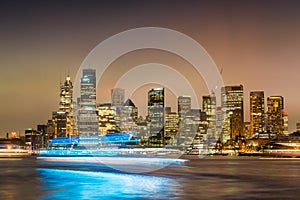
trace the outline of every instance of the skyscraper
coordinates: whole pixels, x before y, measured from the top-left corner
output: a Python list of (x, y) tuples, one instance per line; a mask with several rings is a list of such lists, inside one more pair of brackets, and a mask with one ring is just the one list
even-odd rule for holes
[(288, 116), (287, 112), (284, 111), (283, 114), (284, 127), (283, 134), (288, 135), (289, 134), (288, 125)]
[(221, 101), (223, 120), (221, 136), (222, 142), (225, 142), (224, 143), (230, 139), (233, 139), (237, 137), (235, 136), (243, 135), (244, 123), (244, 118), (243, 97), (243, 86), (241, 85), (239, 86), (228, 86), (222, 87), (221, 92)]
[(284, 128), (283, 112), (284, 108), (284, 100), (282, 96), (269, 96), (267, 100), (268, 109), (267, 113), (268, 117), (268, 123), (267, 128), (268, 132), (269, 132), (273, 134), (283, 134)]
[(206, 113), (201, 111), (200, 109), (190, 109), (185, 115), (184, 119), (182, 121), (182, 127), (180, 127), (177, 138), (177, 145), (182, 148), (183, 148), (190, 154), (199, 154), (199, 150), (204, 148), (204, 142), (206, 139), (207, 127), (208, 125), (206, 117)]
[(98, 112), (99, 128), (99, 133), (101, 134), (105, 134), (118, 131), (117, 130), (116, 121), (115, 122), (116, 111), (115, 107), (114, 107), (109, 103), (102, 103), (104, 104), (99, 104), (97, 107)]
[(70, 79), (70, 78), (69, 74), (66, 78), (65, 82), (61, 85), (60, 100), (60, 106), (59, 111), (67, 113), (66, 114), (66, 118), (67, 116), (66, 123), (66, 134), (67, 136), (72, 135), (76, 135), (76, 131), (75, 126), (73, 108), (73, 85)]
[(125, 96), (125, 90), (121, 88), (115, 88), (111, 90), (111, 94), (112, 106), (122, 106), (124, 104)]
[(166, 143), (170, 145), (172, 144), (176, 144), (175, 137), (177, 133), (179, 124), (178, 114), (176, 112), (172, 112), (171, 109), (171, 107), (166, 107), (165, 110), (165, 138), (167, 138), (166, 141), (167, 139)]
[(250, 121), (251, 137), (252, 137), (256, 134), (260, 134), (265, 132), (265, 113), (264, 96), (264, 92), (262, 91), (254, 91), (250, 92)]
[(187, 112), (190, 110), (191, 110), (191, 97), (187, 96), (179, 96), (178, 99), (178, 112), (179, 120), (182, 120)]
[(69, 74), (66, 78), (65, 82), (60, 86), (60, 103), (59, 110), (64, 112), (71, 113), (72, 111), (72, 107), (73, 107), (72, 103), (73, 89), (73, 85), (70, 79), (70, 78)]
[(112, 104), (111, 105), (116, 111), (115, 119), (116, 123), (116, 126), (120, 127), (122, 126), (121, 123), (122, 118), (121, 117), (121, 113), (122, 107), (124, 103), (125, 94), (125, 90), (121, 88), (115, 88), (111, 90), (111, 100)]
[(52, 120), (55, 127), (55, 130), (54, 137), (63, 137), (71, 135), (76, 135), (74, 118), (73, 111), (73, 103), (72, 99), (73, 95), (73, 86), (69, 76), (67, 76), (65, 81), (64, 83), (60, 85), (60, 99), (59, 108), (58, 112), (53, 112), (52, 115)]
[(149, 129), (148, 129), (150, 134), (149, 141), (150, 145), (155, 146), (164, 146), (164, 88), (153, 88), (155, 89), (151, 89), (148, 93), (148, 123)]
[(138, 110), (134, 103), (133, 103), (131, 99), (127, 99), (125, 103), (124, 103), (120, 109), (120, 123), (119, 128), (120, 126), (121, 131), (132, 131), (136, 128), (135, 127), (138, 117)]
[(52, 112), (52, 119), (54, 126), (54, 137), (66, 137), (67, 135), (67, 114), (65, 112), (61, 111), (56, 111), (58, 112)]
[(80, 96), (78, 108), (78, 134), (81, 135), (97, 135), (98, 133), (98, 120), (96, 108), (96, 70), (94, 69), (83, 69), (83, 74), (81, 80)]
[(202, 109), (206, 114), (206, 119), (208, 123), (207, 136), (211, 139), (219, 139), (217, 138), (216, 129), (216, 98), (213, 94), (212, 96), (208, 95), (210, 96), (203, 96), (202, 99)]
[(300, 122), (297, 122), (296, 125), (296, 131), (299, 132), (300, 132)]

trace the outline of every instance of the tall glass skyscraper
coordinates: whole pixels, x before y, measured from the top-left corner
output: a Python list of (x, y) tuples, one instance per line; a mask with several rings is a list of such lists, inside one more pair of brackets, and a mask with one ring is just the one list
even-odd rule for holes
[(94, 69), (83, 69), (83, 74), (81, 79), (80, 88), (80, 96), (81, 94), (78, 104), (78, 135), (87, 135), (85, 136), (94, 135), (98, 135), (98, 120), (96, 106), (96, 70)]
[(208, 138), (213, 139), (218, 139), (216, 132), (216, 98), (214, 95), (204, 96), (202, 98), (202, 109), (206, 114), (206, 119), (208, 123), (208, 125), (207, 134)]
[(137, 120), (138, 118), (138, 109), (132, 101), (131, 99), (127, 99), (126, 101), (121, 108), (120, 113), (120, 126), (119, 126), (122, 131), (132, 131), (135, 129)]
[(99, 104), (97, 107), (98, 112), (99, 128), (99, 134), (103, 135), (104, 134), (115, 132), (117, 131), (117, 127), (115, 117), (116, 119), (116, 109), (109, 103), (105, 103), (103, 104)]
[(268, 123), (267, 128), (268, 132), (275, 134), (283, 134), (284, 128), (283, 110), (284, 108), (284, 100), (282, 96), (271, 96), (267, 98), (268, 112), (267, 110), (268, 118)]
[(148, 119), (149, 133), (150, 135), (149, 140), (149, 144), (152, 146), (164, 146), (164, 88), (153, 88), (155, 89), (151, 89), (148, 93)]
[(191, 110), (191, 97), (189, 96), (179, 96), (178, 99), (178, 112), (179, 120), (182, 120), (187, 112), (190, 110)]
[(67, 76), (65, 81), (64, 83), (60, 85), (60, 97), (59, 110), (56, 112), (52, 112), (52, 120), (54, 127), (54, 137), (64, 137), (72, 135), (76, 135), (74, 118), (73, 111), (73, 103), (72, 99), (73, 93), (73, 85), (70, 79), (70, 76)]
[(125, 90), (121, 88), (115, 88), (111, 90), (111, 94), (112, 106), (122, 106), (124, 104), (125, 96)]
[(237, 137), (235, 136), (243, 135), (244, 125), (244, 118), (243, 97), (243, 87), (244, 86), (241, 85), (237, 86), (228, 86), (222, 87), (221, 92), (221, 101), (223, 120), (221, 138), (224, 143), (230, 139), (233, 139)]
[(264, 91), (253, 91), (251, 92), (250, 93), (250, 122), (251, 134), (252, 138), (255, 134), (261, 134), (265, 132), (265, 114), (264, 95)]

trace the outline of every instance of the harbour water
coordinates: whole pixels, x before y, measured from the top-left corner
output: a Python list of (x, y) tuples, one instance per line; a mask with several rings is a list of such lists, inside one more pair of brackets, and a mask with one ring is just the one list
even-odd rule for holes
[(271, 159), (254, 157), (250, 158), (246, 157), (216, 157), (198, 158), (190, 158), (190, 162), (186, 163), (182, 166), (172, 165), (162, 169), (144, 174), (136, 174), (119, 172), (106, 166), (74, 166), (54, 165), (48, 165), (38, 162), (35, 158), (13, 159), (0, 159), (0, 199), (12, 200), (17, 199), (29, 200), (34, 199), (85, 199), (89, 200), (96, 199), (298, 199), (300, 195), (300, 159)]

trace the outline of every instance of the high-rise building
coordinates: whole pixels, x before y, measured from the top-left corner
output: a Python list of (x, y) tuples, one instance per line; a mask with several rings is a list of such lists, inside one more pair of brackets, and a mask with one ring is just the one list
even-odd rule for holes
[(41, 124), (43, 125), (37, 125), (37, 131), (39, 131), (41, 135), (42, 138), (41, 139), (42, 147), (45, 148), (46, 148), (49, 140), (49, 135), (47, 131), (47, 125)]
[(141, 116), (139, 116), (137, 120), (136, 125), (134, 131), (136, 135), (140, 138), (141, 138), (141, 145), (143, 145), (147, 146), (148, 144), (148, 137), (149, 139), (148, 133), (149, 135), (148, 131), (147, 120), (145, 119)]
[(25, 143), (26, 147), (30, 152), (34, 152), (39, 149), (43, 147), (42, 136), (42, 134), (38, 131), (31, 128), (27, 128), (29, 129), (25, 130)]
[(244, 135), (246, 139), (248, 139), (252, 138), (253, 134), (252, 136), (251, 129), (251, 123), (249, 122), (244, 122)]
[(177, 139), (177, 145), (182, 148), (186, 150), (188, 154), (199, 154), (200, 149), (204, 149), (204, 142), (206, 139), (207, 127), (208, 125), (206, 117), (206, 113), (201, 111), (200, 109), (190, 109), (185, 115), (184, 119), (182, 119), (182, 127), (179, 128)]
[(47, 126), (47, 131), (46, 131), (48, 135), (49, 139), (53, 139), (55, 136), (55, 125), (53, 121), (53, 119), (49, 120), (48, 119)]
[(121, 131), (131, 131), (135, 130), (136, 123), (138, 118), (138, 109), (132, 101), (131, 99), (127, 99), (125, 103), (120, 108), (120, 121), (119, 126)]
[(176, 142), (175, 137), (178, 131), (179, 125), (179, 120), (178, 115), (176, 112), (172, 112), (171, 109), (171, 107), (166, 107), (165, 110), (165, 133), (166, 143), (170, 145), (175, 144), (176, 144)]
[(52, 112), (52, 119), (54, 126), (54, 137), (66, 137), (67, 135), (67, 130), (66, 132), (67, 124), (67, 115), (66, 113), (62, 111), (57, 111), (59, 112)]
[(125, 90), (121, 88), (115, 88), (111, 90), (111, 100), (112, 104), (111, 105), (115, 108), (116, 112), (115, 118), (116, 124), (118, 127), (122, 127), (121, 122), (122, 121), (121, 114), (122, 107), (124, 103), (125, 94)]
[(265, 113), (264, 96), (264, 92), (262, 91), (254, 91), (250, 92), (250, 119), (251, 137), (252, 137), (256, 134), (261, 134), (265, 132)]
[(75, 126), (74, 116), (73, 109), (73, 85), (70, 79), (70, 78), (69, 74), (66, 78), (65, 82), (60, 86), (60, 102), (59, 111), (61, 112), (65, 112), (66, 116), (66, 136), (72, 135), (76, 135)]
[(57, 112), (53, 112), (52, 115), (52, 119), (55, 130), (54, 137), (65, 137), (71, 135), (76, 135), (75, 123), (74, 119), (73, 110), (73, 104), (72, 100), (73, 94), (73, 86), (71, 81), (70, 80), (70, 76), (67, 76), (65, 81), (64, 83), (60, 85), (60, 98), (59, 109)]
[(97, 107), (98, 112), (99, 132), (101, 134), (105, 134), (118, 131), (118, 130), (115, 119), (116, 114), (116, 110), (114, 106), (113, 106), (109, 103), (105, 103), (103, 104), (99, 104)]
[(223, 121), (222, 108), (221, 106), (217, 106), (216, 109), (216, 133), (218, 137), (218, 139), (221, 139), (222, 127)]
[(241, 85), (237, 86), (228, 86), (222, 87), (221, 92), (221, 96), (222, 116), (223, 114), (222, 121), (223, 119), (221, 138), (223, 143), (231, 139), (233, 139), (240, 135), (243, 135), (244, 125), (244, 118), (243, 97), (243, 87), (244, 86)]
[(268, 123), (267, 128), (268, 132), (272, 133), (273, 134), (283, 134), (284, 128), (283, 112), (284, 108), (284, 100), (282, 96), (271, 96), (267, 98), (268, 112), (267, 110), (268, 119)]
[(148, 126), (149, 126), (148, 130), (150, 135), (149, 140), (149, 144), (152, 146), (164, 146), (164, 88), (153, 88), (155, 89), (151, 89), (148, 93)]
[(299, 132), (300, 132), (300, 122), (296, 123), (296, 131)]
[(208, 138), (213, 139), (218, 139), (216, 132), (216, 98), (213, 94), (212, 96), (208, 95), (210, 96), (203, 96), (202, 99), (202, 109), (206, 114), (206, 119), (208, 123), (207, 136)]
[(178, 99), (178, 112), (179, 120), (182, 120), (187, 112), (191, 109), (191, 97), (187, 96), (179, 96)]
[(284, 111), (283, 113), (283, 117), (284, 125), (283, 134), (288, 135), (289, 134), (288, 125), (288, 116), (287, 112)]
[(125, 90), (121, 88), (115, 88), (111, 90), (111, 96), (112, 106), (117, 106), (115, 107), (122, 106), (124, 104), (125, 96)]
[(83, 135), (87, 136), (94, 135), (98, 135), (98, 119), (96, 107), (96, 70), (94, 69), (83, 69), (83, 74), (81, 79), (80, 88), (80, 98), (78, 104), (78, 135)]

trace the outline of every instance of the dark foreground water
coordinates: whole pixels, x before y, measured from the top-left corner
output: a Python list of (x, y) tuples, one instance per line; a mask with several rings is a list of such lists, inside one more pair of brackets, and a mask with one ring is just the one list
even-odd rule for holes
[(57, 166), (50, 166), (37, 162), (34, 158), (18, 159), (0, 159), (0, 199), (10, 200), (11, 199), (85, 199), (89, 200), (96, 199), (299, 199), (300, 195), (300, 160), (282, 159), (237, 158), (222, 158), (218, 159), (214, 157), (203, 159), (193, 159), (188, 163), (181, 167), (175, 166), (170, 166), (161, 170), (145, 174), (132, 174), (117, 172), (106, 167), (71, 166), (67, 167)]

